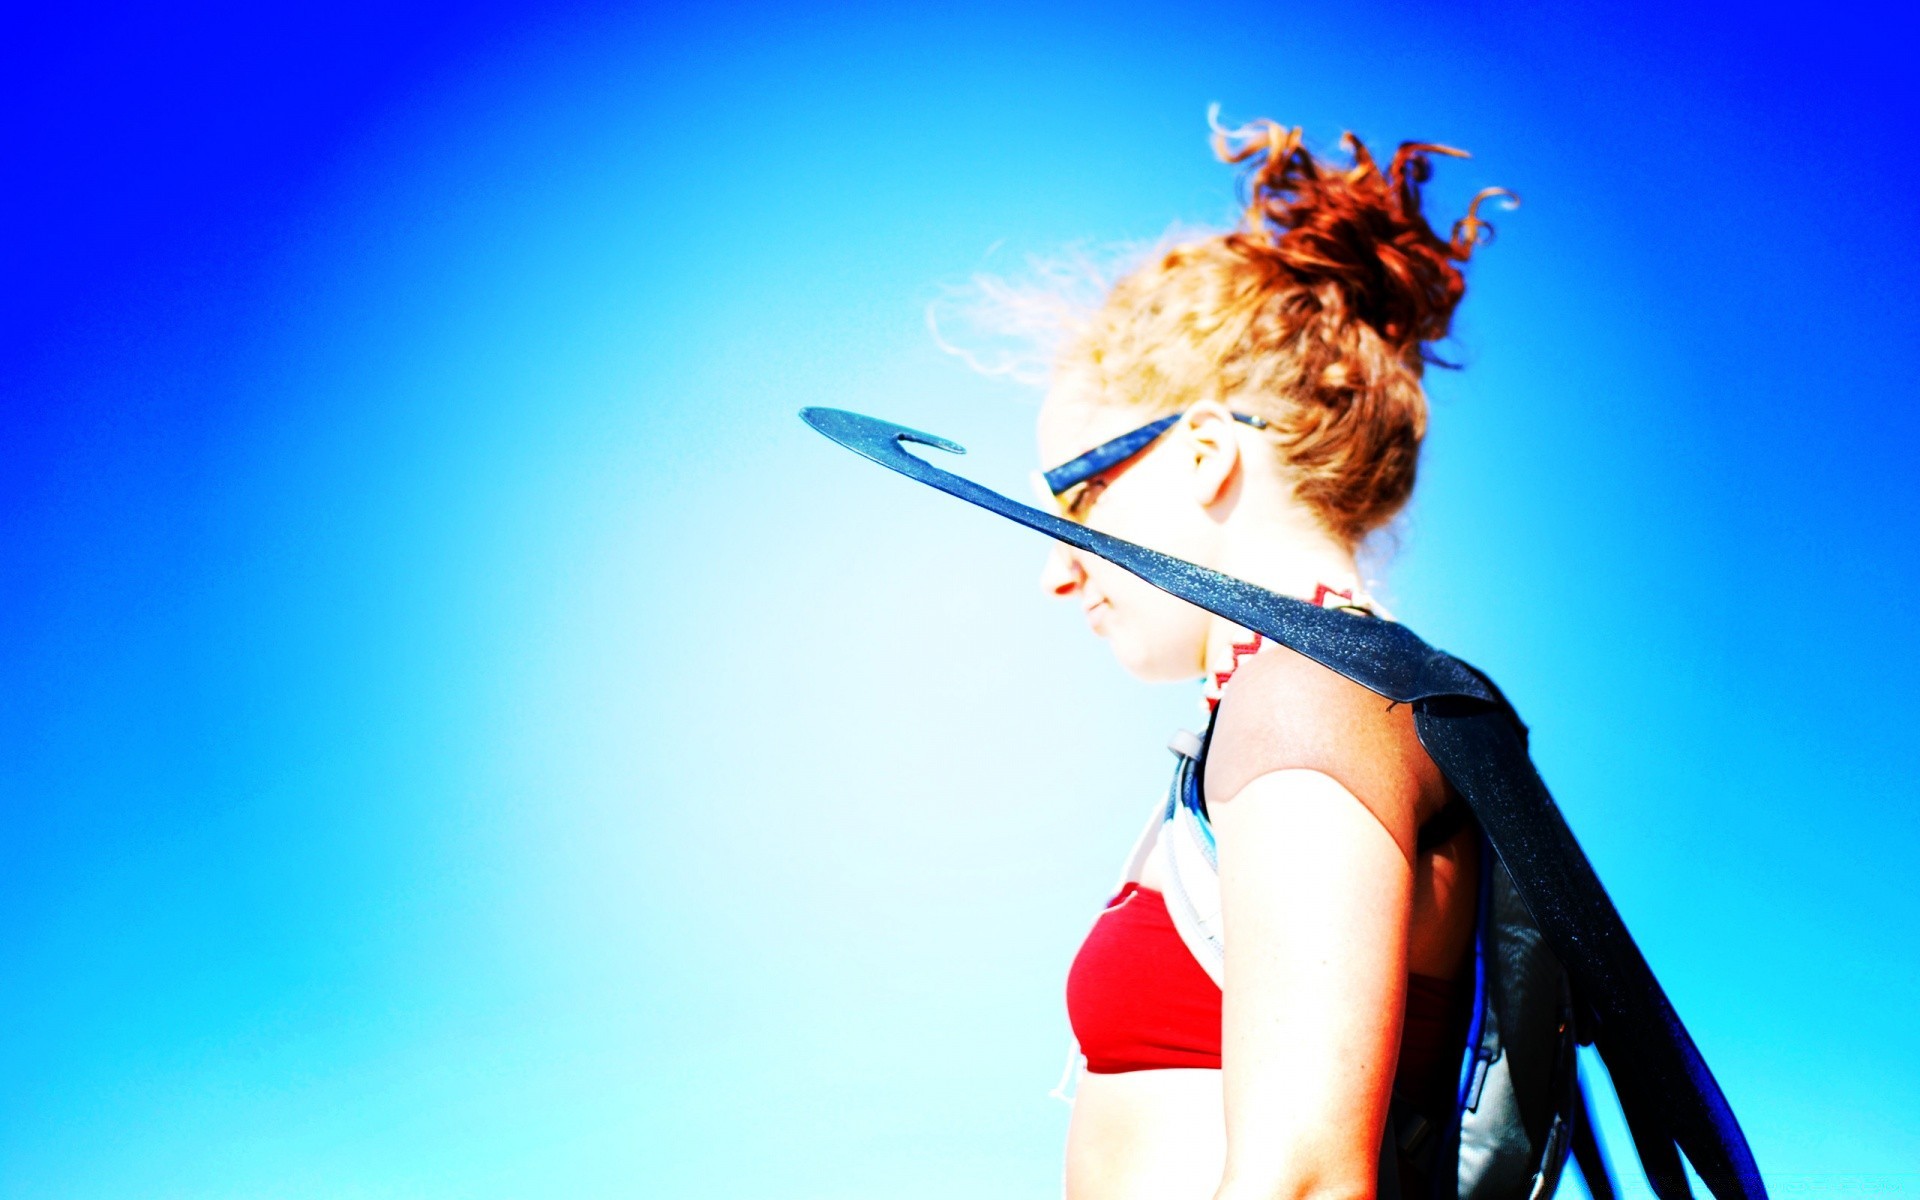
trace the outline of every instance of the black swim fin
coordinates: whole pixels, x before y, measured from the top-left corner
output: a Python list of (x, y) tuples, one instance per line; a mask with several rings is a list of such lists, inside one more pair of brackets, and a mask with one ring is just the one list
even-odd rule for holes
[(1608, 1068), (1648, 1180), (1661, 1200), (1687, 1200), (1692, 1194), (1679, 1158), (1682, 1152), (1718, 1200), (1766, 1200), (1765, 1184), (1731, 1108), (1564, 821), (1527, 754), (1525, 728), (1494, 684), (1472, 667), (1427, 645), (1404, 626), (1308, 604), (1022, 505), (905, 451), (903, 441), (964, 453), (964, 447), (945, 439), (845, 410), (812, 407), (800, 414), (815, 430), (884, 466), (1119, 565), (1149, 583), (1248, 629), (1257, 631), (1389, 699), (1414, 705), (1417, 735), (1449, 781), (1468, 803), (1592, 1020), (1594, 1042)]

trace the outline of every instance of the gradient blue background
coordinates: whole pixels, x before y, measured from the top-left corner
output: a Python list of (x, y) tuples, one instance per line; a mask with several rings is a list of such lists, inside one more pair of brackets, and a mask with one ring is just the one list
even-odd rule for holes
[(1403, 620), (1497, 675), (1531, 722), (1543, 771), (1743, 1118), (1778, 1193), (1920, 1193), (1920, 892), (1915, 882), (1916, 365), (1920, 236), (1911, 25), (1862, 6), (1666, 8), (1488, 2), (1449, 6), (770, 8), (202, 5), (41, 13), (0, 47), (0, 273), (0, 519), (0, 1193), (10, 1197), (1040, 1197), (1058, 1194), (1065, 967), (1168, 767), (1164, 738), (1196, 718), (1195, 689), (1132, 685), (1069, 609), (1040, 599), (1041, 540), (858, 462), (800, 425), (802, 404), (847, 405), (964, 440), (971, 474), (1024, 496), (1034, 397), (944, 356), (923, 323), (941, 289), (1038, 254), (1232, 219), (1232, 174), (1205, 147), (1205, 106), (1302, 123), (1322, 148), (1351, 127), (1380, 146), (1425, 137), (1471, 148), (1431, 188), (1439, 216), (1493, 182), (1526, 198), (1473, 266), (1451, 374), (1438, 373), (1427, 467), (1384, 592)]

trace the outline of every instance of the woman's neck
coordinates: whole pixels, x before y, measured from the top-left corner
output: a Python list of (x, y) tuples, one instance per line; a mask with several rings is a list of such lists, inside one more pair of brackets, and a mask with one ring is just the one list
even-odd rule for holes
[[(1313, 603), (1328, 603), (1327, 592), (1343, 594), (1354, 602), (1365, 603), (1360, 574), (1353, 554), (1321, 530), (1269, 526), (1258, 546), (1224, 554), (1219, 570), (1264, 589)], [(1206, 679), (1231, 670), (1234, 664), (1233, 645), (1249, 642), (1251, 631), (1217, 615), (1209, 621), (1203, 660)]]

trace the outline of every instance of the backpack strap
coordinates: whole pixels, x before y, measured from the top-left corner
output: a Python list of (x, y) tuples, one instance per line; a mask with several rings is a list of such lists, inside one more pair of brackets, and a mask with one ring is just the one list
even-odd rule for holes
[(1418, 829), (1416, 835), (1416, 850), (1422, 853), (1429, 852), (1444, 844), (1456, 835), (1470, 820), (1471, 810), (1465, 801), (1457, 794), (1452, 794), (1442, 807), (1430, 816)]

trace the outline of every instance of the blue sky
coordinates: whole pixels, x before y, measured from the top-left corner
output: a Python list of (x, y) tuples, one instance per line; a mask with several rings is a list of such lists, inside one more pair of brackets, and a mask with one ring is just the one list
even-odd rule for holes
[(1233, 177), (1206, 149), (1205, 108), (1299, 123), (1325, 149), (1344, 131), (1468, 147), (1429, 189), (1438, 215), (1493, 183), (1525, 198), (1474, 263), (1417, 496), (1380, 590), (1421, 634), (1492, 671), (1531, 722), (1542, 771), (1733, 1101), (1778, 1191), (1920, 1191), (1914, 747), (1916, 334), (1912, 22), (1857, 5), (1730, 8), (1284, 5), (1255, 16), (1147, 4), (845, 9), (230, 5), (44, 13), (0, 51), (11, 147), (3, 165), (0, 638), (0, 1192), (17, 1197), (1054, 1196), (1066, 1110), (1047, 1097), (1067, 1048), (1064, 972), (1167, 768), (1165, 737), (1196, 719), (1195, 688), (1133, 685), (1068, 610), (1039, 596), (1039, 539), (850, 458), (794, 418), (807, 403), (859, 408), (966, 442), (969, 474), (1023, 496), (1035, 397), (943, 355), (924, 325), (927, 304), (979, 271), (1233, 218)]

